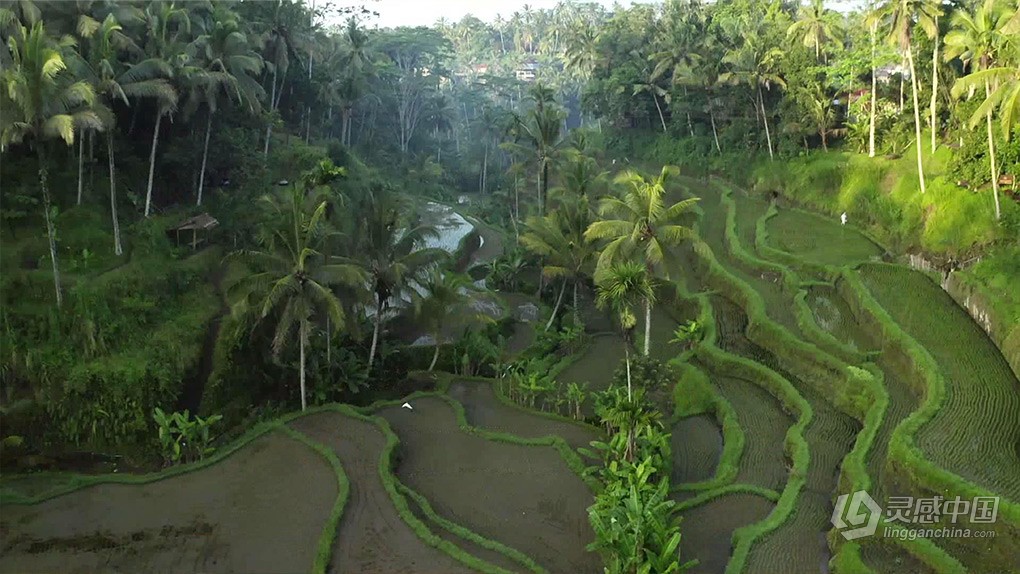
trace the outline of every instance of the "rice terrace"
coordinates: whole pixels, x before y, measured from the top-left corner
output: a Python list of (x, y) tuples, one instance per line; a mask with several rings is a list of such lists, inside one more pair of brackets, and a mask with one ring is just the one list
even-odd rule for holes
[(665, 574), (1020, 574), (1020, 17), (1015, 0), (823, 2), (665, 0), (647, 3), (561, 2), (541, 8), (510, 0), (501, 5), (400, 7), (392, 0), (241, 0), (58, 2), (0, 2), (0, 445), (0, 573)]

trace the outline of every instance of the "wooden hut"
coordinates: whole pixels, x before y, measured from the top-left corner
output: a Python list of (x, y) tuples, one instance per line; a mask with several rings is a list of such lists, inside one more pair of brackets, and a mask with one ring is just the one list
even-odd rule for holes
[(218, 221), (207, 213), (201, 213), (182, 222), (172, 229), (175, 233), (175, 237), (178, 245), (180, 245), (180, 235), (182, 231), (186, 232), (190, 230), (192, 233), (192, 237), (190, 243), (193, 249), (197, 249), (197, 246), (205, 240), (204, 236), (200, 240), (198, 232), (206, 232), (218, 226)]

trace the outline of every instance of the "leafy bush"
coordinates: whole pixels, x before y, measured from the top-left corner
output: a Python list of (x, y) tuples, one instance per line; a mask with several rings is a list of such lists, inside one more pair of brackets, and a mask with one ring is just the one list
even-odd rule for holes
[(157, 426), (159, 442), (165, 465), (170, 465), (198, 461), (216, 450), (210, 446), (212, 438), (210, 434), (210, 428), (223, 417), (216, 415), (205, 418), (196, 416), (192, 418), (188, 410), (168, 414), (158, 407), (153, 410), (152, 417)]

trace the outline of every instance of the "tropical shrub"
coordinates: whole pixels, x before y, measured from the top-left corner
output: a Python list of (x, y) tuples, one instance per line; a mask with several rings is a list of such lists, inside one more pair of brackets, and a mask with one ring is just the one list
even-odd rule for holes
[(204, 418), (197, 416), (192, 418), (188, 410), (168, 414), (158, 407), (153, 410), (152, 418), (158, 428), (158, 437), (165, 466), (198, 461), (216, 450), (210, 446), (212, 439), (210, 432), (210, 428), (223, 417), (219, 415), (214, 415)]

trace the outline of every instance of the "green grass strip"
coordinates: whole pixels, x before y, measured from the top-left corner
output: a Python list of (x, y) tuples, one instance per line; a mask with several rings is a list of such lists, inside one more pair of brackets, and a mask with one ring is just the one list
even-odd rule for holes
[(414, 500), (424, 514), (432, 521), (445, 530), (463, 539), (473, 543), (483, 548), (497, 552), (518, 563), (525, 567), (530, 571), (539, 574), (544, 574), (548, 572), (524, 553), (495, 541), (484, 537), (467, 528), (445, 518), (437, 514), (424, 496), (397, 480), (397, 488), (405, 496)]
[(280, 430), (292, 438), (304, 444), (315, 451), (327, 460), (336, 474), (338, 491), (336, 500), (321, 534), (317, 547), (316, 557), (312, 567), (312, 574), (325, 574), (329, 569), (340, 520), (347, 501), (349, 497), (350, 483), (339, 459), (333, 450), (288, 426), (282, 426)]
[[(884, 341), (887, 347), (886, 351), (902, 358), (920, 383), (922, 399), (920, 407), (905, 418), (894, 430), (890, 439), (888, 458), (897, 462), (896, 466), (909, 469), (905, 478), (931, 491), (943, 494), (952, 492), (969, 498), (998, 495), (929, 461), (915, 443), (914, 437), (920, 428), (929, 422), (942, 406), (946, 391), (943, 377), (935, 361), (928, 352), (902, 329), (876, 301), (856, 273), (846, 271), (843, 275), (844, 298), (854, 307), (854, 312), (866, 317), (880, 329)], [(1020, 529), (1020, 505), (1000, 495), (999, 521)]]
[[(369, 416), (347, 405), (342, 405), (343, 412), (354, 418), (376, 425), (384, 435), (386, 443), (380, 456), (378, 468), (380, 479), (392, 502), (399, 516), (423, 542), (432, 547), (436, 548), (469, 567), (486, 574), (508, 574), (508, 571), (468, 553), (457, 546), (433, 533), (428, 526), (416, 517), (410, 508), (407, 499), (401, 495), (399, 488), (400, 483), (393, 471), (393, 465), (396, 458), (396, 450), (400, 441), (384, 418), (376, 416)], [(433, 396), (429, 393), (414, 393), (408, 397)], [(380, 401), (376, 404), (385, 405), (394, 401)]]
[(774, 490), (754, 485), (737, 483), (724, 486), (711, 490), (704, 491), (692, 498), (679, 503), (676, 508), (679, 512), (699, 506), (722, 496), (733, 494), (750, 494), (760, 496), (772, 502), (776, 502), (780, 499), (781, 494)]

